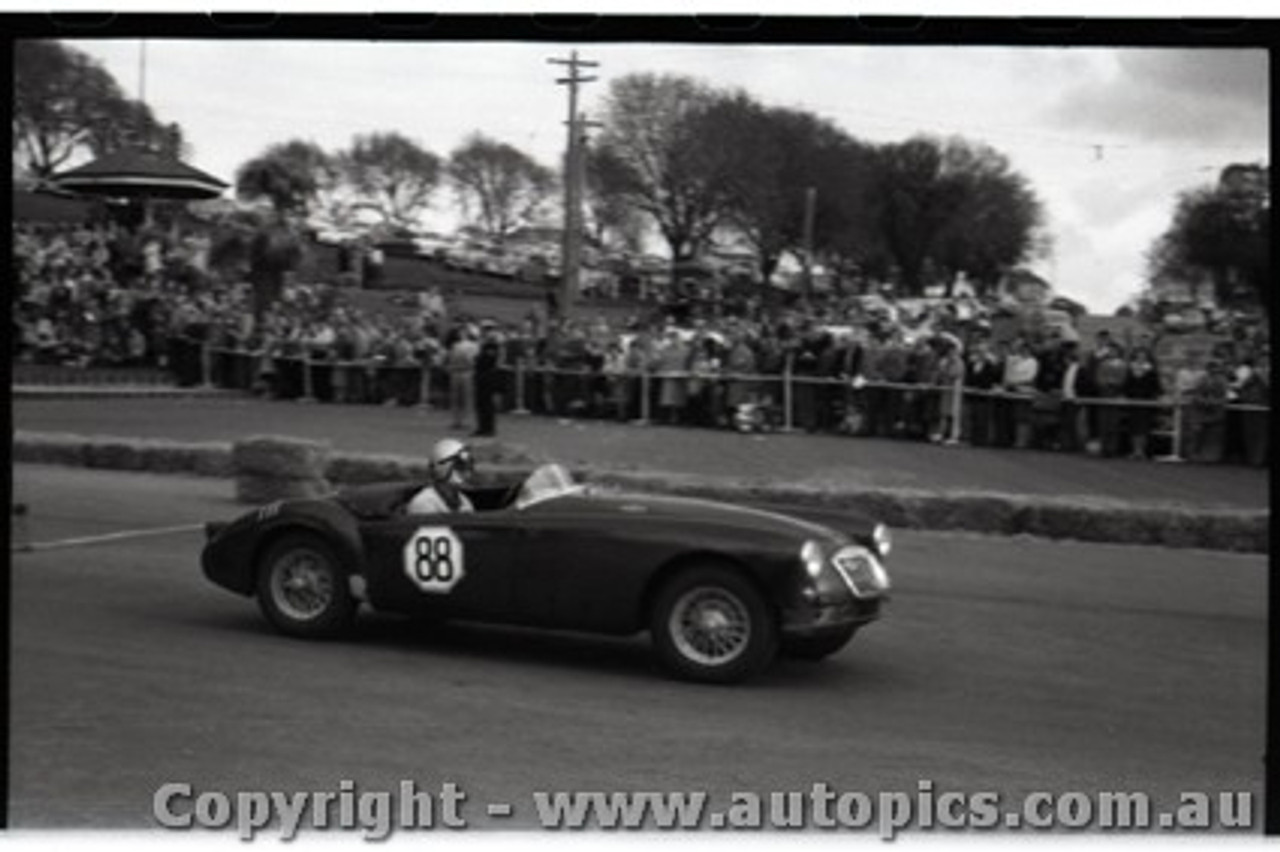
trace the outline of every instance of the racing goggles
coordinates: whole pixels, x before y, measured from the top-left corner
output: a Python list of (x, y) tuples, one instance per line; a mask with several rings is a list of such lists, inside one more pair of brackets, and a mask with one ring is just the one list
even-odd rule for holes
[(437, 463), (445, 475), (456, 473), (461, 476), (469, 476), (474, 470), (474, 460), (469, 450), (464, 448)]

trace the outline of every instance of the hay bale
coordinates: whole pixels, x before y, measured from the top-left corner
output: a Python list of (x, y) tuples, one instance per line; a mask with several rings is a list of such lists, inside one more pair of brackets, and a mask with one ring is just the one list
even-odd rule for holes
[(1268, 512), (1248, 513), (1214, 515), (1211, 530), (1212, 534), (1204, 546), (1220, 549), (1254, 553), (1269, 553), (1270, 517)]
[(1146, 543), (1152, 520), (1130, 509), (1106, 505), (1100, 502), (1089, 503), (1051, 500), (1032, 500), (1020, 515), (1021, 527), (1019, 531), (1032, 535), (1050, 538), (1102, 542), (1125, 542)]
[(233, 469), (230, 446), (222, 443), (188, 444), (191, 454), (192, 472), (199, 476), (222, 477), (233, 475)]
[(1089, 534), (1093, 517), (1093, 513), (1071, 504), (1059, 504), (1042, 500), (1031, 500), (1021, 516), (1022, 526), (1019, 532), (1035, 536), (1050, 538), (1085, 538), (1085, 540), (1095, 540)]
[(323, 480), (315, 479), (275, 477), (249, 473), (239, 473), (236, 477), (236, 498), (239, 502), (251, 504), (264, 504), (279, 500), (306, 499), (326, 496), (332, 493), (332, 489), (328, 483)]
[(1008, 534), (1014, 531), (1014, 521), (1017, 509), (1009, 499), (1001, 495), (989, 495), (974, 493), (961, 493), (953, 495), (943, 494), (921, 501), (921, 525), (928, 529), (951, 530), (964, 530), (989, 534)]
[(1166, 510), (1152, 513), (1146, 518), (1151, 534), (1157, 543), (1172, 547), (1187, 548), (1197, 547), (1202, 534), (1197, 528), (1197, 517), (1189, 513), (1175, 510)]
[(232, 449), (232, 468), (238, 474), (249, 474), (290, 479), (318, 479), (322, 477), (329, 455), (329, 444), (277, 436), (256, 436), (233, 443)]
[(146, 469), (151, 472), (164, 474), (177, 473), (187, 473), (192, 471), (194, 467), (194, 452), (190, 446), (166, 442), (154, 442), (145, 447), (145, 457)]
[(850, 507), (863, 514), (895, 528), (909, 528), (918, 526), (910, 508), (899, 493), (890, 491), (861, 491), (851, 495), (848, 502)]
[(86, 439), (80, 436), (60, 433), (41, 433), (15, 432), (12, 445), (13, 461), (18, 462), (80, 466), (85, 466), (85, 455)]
[(325, 469), (325, 476), (329, 481), (350, 484), (402, 481), (414, 478), (407, 474), (405, 462), (400, 457), (387, 455), (337, 454), (331, 457)]
[(332, 492), (324, 476), (329, 449), (327, 444), (282, 437), (260, 436), (236, 442), (231, 447), (230, 466), (235, 475), (237, 499), (242, 502), (259, 503), (282, 499), (294, 499), (315, 497)]
[(1170, 517), (1164, 526), (1160, 543), (1170, 546), (1187, 547), (1257, 553), (1269, 552), (1269, 515), (1263, 512), (1212, 512), (1192, 514), (1183, 511), (1178, 518)]
[(923, 494), (908, 491), (890, 492), (896, 499), (898, 510), (903, 515), (903, 521), (897, 525), (913, 528), (927, 528), (930, 515), (930, 509), (936, 498), (932, 495)]
[(535, 466), (543, 460), (523, 445), (509, 443), (504, 441), (495, 441), (491, 442), (479, 442), (470, 445), (473, 457), (479, 465), (491, 464), (503, 465)]
[(958, 519), (956, 528), (994, 534), (1009, 535), (1016, 531), (1019, 513), (1021, 506), (1015, 501), (1004, 495), (985, 496), (972, 495), (958, 502)]
[(93, 468), (133, 471), (145, 469), (145, 458), (139, 443), (123, 440), (90, 440), (86, 442), (84, 456), (86, 466)]

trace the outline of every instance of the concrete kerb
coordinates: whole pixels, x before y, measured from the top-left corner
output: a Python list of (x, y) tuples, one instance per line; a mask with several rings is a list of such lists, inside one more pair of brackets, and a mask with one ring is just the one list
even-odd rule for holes
[[(1269, 552), (1269, 510), (1201, 508), (1175, 504), (1137, 504), (1093, 497), (1061, 498), (954, 491), (941, 493), (909, 489), (851, 489), (832, 486), (788, 485), (761, 480), (582, 468), (573, 471), (586, 482), (618, 488), (738, 502), (749, 501), (860, 512), (897, 527), (1013, 535), (1019, 533), (1048, 538), (1259, 553)], [(179, 473), (221, 477), (233, 476), (232, 445), (224, 442), (194, 443), (17, 431), (13, 440), (13, 461), (159, 473)], [(397, 455), (331, 452), (325, 464), (324, 477), (338, 485), (423, 478), (428, 473), (424, 459)], [(519, 450), (498, 454), (484, 469), (495, 477), (529, 470), (533, 463)]]

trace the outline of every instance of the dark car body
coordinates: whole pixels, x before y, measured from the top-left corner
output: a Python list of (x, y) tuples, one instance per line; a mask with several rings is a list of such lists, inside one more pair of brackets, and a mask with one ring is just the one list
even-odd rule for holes
[[(520, 483), (467, 491), (477, 511), (413, 516), (404, 511), (409, 500), (426, 482), (354, 487), (324, 499), (284, 501), (251, 511), (229, 524), (210, 524), (202, 560), (204, 573), (216, 584), (243, 595), (254, 595), (260, 561), (273, 539), (302, 529), (325, 538), (348, 574), (360, 578), (360, 597), (377, 610), (420, 616), (453, 618), (615, 634), (631, 634), (646, 628), (654, 595), (666, 579), (688, 566), (712, 561), (746, 575), (775, 612), (782, 635), (810, 635), (862, 625), (878, 617), (889, 584), (881, 568), (878, 580), (854, 579), (834, 563), (842, 548), (869, 551), (878, 565), (888, 542), (878, 542), (878, 524), (851, 514), (841, 531), (786, 515), (707, 500), (628, 493), (577, 486), (523, 506), (515, 495)], [(447, 538), (449, 587), (424, 581), (422, 555)], [(822, 552), (822, 567), (807, 571), (800, 556), (806, 545)]]

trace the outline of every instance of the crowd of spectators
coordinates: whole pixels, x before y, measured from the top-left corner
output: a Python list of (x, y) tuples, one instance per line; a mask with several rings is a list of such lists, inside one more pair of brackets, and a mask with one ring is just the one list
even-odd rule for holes
[[(502, 407), (564, 417), (594, 417), (746, 430), (792, 429), (999, 447), (1053, 449), (1142, 458), (1170, 452), (1169, 435), (1178, 429), (1184, 455), (1207, 461), (1233, 456), (1265, 463), (1269, 397), (1269, 343), (1263, 330), (1238, 327), (1209, 354), (1175, 365), (1157, 363), (1158, 338), (1147, 330), (1118, 340), (1105, 330), (1084, 342), (1070, 325), (1045, 324), (1036, 312), (1003, 306), (993, 298), (897, 299), (883, 295), (830, 297), (767, 307), (758, 299), (676, 306), (610, 321), (601, 316), (548, 323), (537, 310), (515, 324), (460, 313), (434, 290), (403, 298), (394, 313), (359, 309), (342, 287), (292, 283), (258, 322), (253, 319), (251, 287), (208, 273), (208, 239), (171, 232), (129, 233), (106, 225), (74, 227), (14, 226), (16, 289), (14, 352), (17, 362), (168, 366), (185, 385), (206, 381), (280, 398), (308, 397), (331, 402), (451, 406), (458, 426), (473, 415), (476, 355), (486, 345), (495, 352), (500, 376), (486, 379), (485, 394), (496, 390)], [(1181, 423), (1172, 424), (1166, 400), (1181, 401)]]
[(154, 230), (132, 231), (110, 223), (77, 225), (15, 224), (13, 230), (13, 270), (11, 354), (15, 363), (87, 366), (161, 366), (174, 308), (182, 297), (197, 292), (207, 270), (210, 241), (205, 235)]

